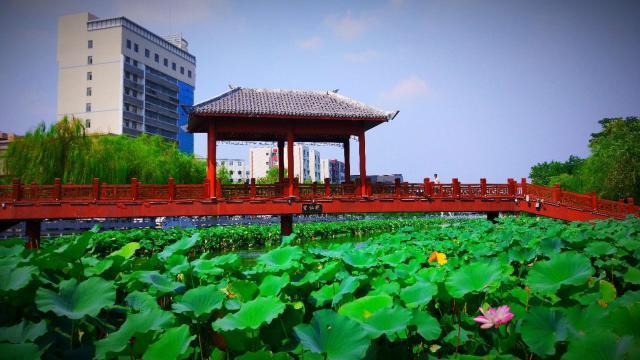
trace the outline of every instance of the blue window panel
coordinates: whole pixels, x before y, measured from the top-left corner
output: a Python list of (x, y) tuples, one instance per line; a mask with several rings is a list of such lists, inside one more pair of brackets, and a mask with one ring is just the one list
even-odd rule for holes
[(188, 114), (183, 107), (183, 105), (188, 106), (193, 106), (194, 102), (194, 87), (185, 83), (178, 81), (179, 90), (178, 95), (179, 104), (178, 109), (179, 118), (178, 121), (178, 142), (179, 150), (188, 154), (192, 154), (194, 150), (194, 138), (193, 134), (186, 131), (186, 127), (188, 122)]

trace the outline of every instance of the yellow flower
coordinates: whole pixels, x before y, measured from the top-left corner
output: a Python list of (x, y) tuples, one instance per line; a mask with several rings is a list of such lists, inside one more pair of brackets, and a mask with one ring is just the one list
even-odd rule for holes
[(447, 263), (448, 262), (447, 258), (445, 254), (437, 251), (433, 251), (429, 257), (428, 260), (429, 263), (433, 262), (437, 262), (439, 265), (443, 265)]

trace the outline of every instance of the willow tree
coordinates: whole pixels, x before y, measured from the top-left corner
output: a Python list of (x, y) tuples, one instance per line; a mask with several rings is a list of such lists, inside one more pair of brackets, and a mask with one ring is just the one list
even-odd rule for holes
[(173, 177), (177, 183), (198, 183), (204, 180), (206, 166), (204, 161), (198, 160), (192, 156), (179, 151), (176, 144), (157, 136), (144, 135), (136, 138), (120, 135), (87, 135), (81, 120), (65, 118), (48, 127), (43, 124), (10, 144), (6, 156), (7, 171), (10, 176), (19, 178), (24, 182), (52, 183), (55, 178), (59, 178), (66, 183), (88, 184), (95, 176), (108, 183), (127, 183), (134, 177), (144, 183), (166, 183), (169, 177)]

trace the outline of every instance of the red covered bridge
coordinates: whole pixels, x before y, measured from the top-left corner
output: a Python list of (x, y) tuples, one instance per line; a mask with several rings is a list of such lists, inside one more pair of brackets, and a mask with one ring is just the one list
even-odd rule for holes
[[(597, 198), (595, 194), (580, 194), (564, 191), (558, 186), (551, 188), (528, 184), (524, 178), (519, 183), (510, 178), (503, 184), (490, 184), (483, 179), (473, 184), (462, 184), (456, 179), (446, 184), (436, 184), (426, 178), (420, 183), (372, 184), (361, 179), (366, 179), (365, 131), (391, 120), (398, 114), (381, 111), (333, 92), (321, 92), (236, 88), (191, 108), (188, 131), (208, 133), (208, 160), (207, 177), (202, 184), (175, 184), (171, 177), (166, 185), (142, 184), (133, 178), (130, 184), (103, 184), (96, 178), (91, 185), (61, 184), (58, 179), (51, 185), (23, 184), (16, 180), (10, 185), (0, 186), (0, 224), (5, 228), (21, 221), (27, 221), (27, 231), (32, 241), (39, 238), (40, 222), (45, 219), (116, 218), (185, 216), (280, 215), (283, 235), (292, 232), (292, 214), (316, 213), (429, 212), (486, 212), (493, 215), (499, 212), (526, 212), (565, 220), (620, 219), (630, 214), (640, 217), (640, 208), (634, 205), (632, 199), (625, 201), (610, 201)], [(279, 158), (279, 179), (277, 183), (264, 185), (255, 183), (222, 185), (216, 178), (216, 141), (277, 141)], [(293, 142), (338, 143), (344, 147), (345, 179), (350, 179), (349, 138), (357, 136), (359, 148), (359, 179), (354, 183), (331, 184), (326, 178), (324, 183), (300, 184), (293, 174)], [(284, 144), (288, 148), (288, 174), (284, 173)]]

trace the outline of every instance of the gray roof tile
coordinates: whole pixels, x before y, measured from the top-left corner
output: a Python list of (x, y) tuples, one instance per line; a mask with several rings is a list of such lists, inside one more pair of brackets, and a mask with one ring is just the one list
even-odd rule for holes
[(240, 115), (260, 115), (317, 117), (350, 118), (392, 119), (396, 114), (380, 110), (344, 96), (332, 91), (312, 91), (246, 88), (237, 87), (227, 92), (211, 99), (195, 105), (191, 108), (191, 113), (197, 115), (231, 114)]

